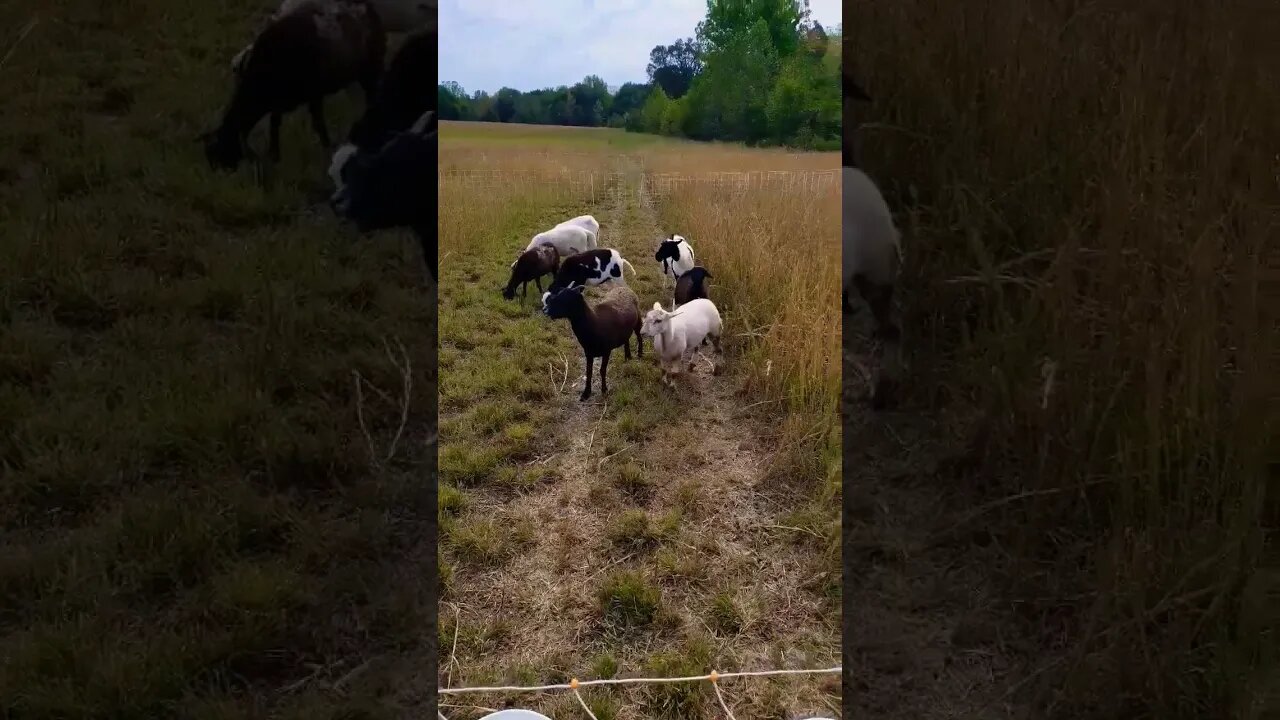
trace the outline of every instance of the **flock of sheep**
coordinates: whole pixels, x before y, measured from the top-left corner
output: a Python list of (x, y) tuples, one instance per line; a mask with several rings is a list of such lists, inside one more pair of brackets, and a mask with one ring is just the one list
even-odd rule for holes
[[(672, 385), (686, 363), (692, 372), (694, 356), (709, 341), (720, 358), (722, 324), (718, 309), (707, 296), (705, 281), (713, 276), (704, 267), (696, 265), (692, 246), (678, 234), (661, 241), (653, 258), (662, 265), (664, 277), (676, 283), (671, 312), (664, 309), (659, 301), (641, 317), (639, 299), (625, 283), (624, 269), (635, 270), (616, 249), (598, 247), (599, 222), (590, 215), (581, 215), (535, 235), (513, 263), (503, 297), (512, 300), (518, 287), (527, 295), (527, 284), (533, 281), (542, 294), (543, 312), (552, 319), (567, 319), (585, 356), (585, 386), (579, 400), (585, 401), (591, 396), (594, 359), (600, 358), (601, 394), (607, 394), (607, 369), (612, 350), (622, 347), (625, 359), (631, 359), (630, 338), (635, 334), (637, 355), (643, 357), (643, 337), (650, 337), (658, 355), (664, 383)], [(875, 321), (874, 339), (897, 345), (901, 332), (893, 318), (893, 296), (902, 257), (899, 233), (884, 197), (870, 177), (858, 167), (852, 143), (846, 142), (842, 152), (842, 309), (850, 312), (849, 289), (854, 288), (870, 307)], [(871, 399), (876, 408), (886, 405), (891, 379), (882, 375), (874, 382)], [(869, 102), (871, 97), (846, 75), (844, 79), (844, 99)], [(621, 281), (593, 305), (584, 296), (585, 287)], [(540, 279), (547, 274), (554, 278), (544, 293)], [(720, 364), (713, 361), (713, 373), (720, 372)]]
[[(592, 393), (594, 359), (599, 358), (601, 393), (608, 395), (607, 370), (612, 352), (621, 346), (625, 359), (631, 359), (630, 338), (634, 334), (637, 355), (643, 358), (643, 338), (649, 337), (657, 354), (664, 384), (673, 386), (686, 363), (692, 372), (696, 353), (709, 341), (719, 359), (724, 357), (720, 342), (722, 324), (718, 309), (707, 296), (705, 281), (713, 276), (703, 267), (695, 264), (693, 249), (685, 238), (674, 234), (660, 242), (653, 258), (662, 265), (664, 278), (675, 283), (671, 312), (657, 302), (642, 317), (638, 295), (625, 283), (624, 268), (636, 273), (634, 267), (614, 248), (598, 248), (599, 223), (592, 215), (581, 215), (535, 235), (510, 267), (510, 278), (502, 293), (506, 299), (513, 299), (518, 286), (525, 297), (528, 283), (533, 281), (542, 295), (542, 311), (551, 319), (567, 319), (585, 356), (585, 386), (579, 400), (586, 401)], [(585, 298), (586, 287), (618, 282), (594, 305)], [(553, 280), (543, 292), (541, 277), (550, 275)], [(713, 360), (713, 373), (719, 374), (721, 364)]]
[[(326, 153), (333, 150), (328, 173), (335, 188), (328, 203), (338, 217), (352, 223), (363, 233), (392, 228), (411, 228), (421, 243), (425, 263), (434, 281), (437, 275), (434, 214), (437, 143), (436, 92), (430, 81), (437, 75), (437, 0), (284, 0), (253, 41), (231, 60), (236, 85), (217, 127), (201, 136), (207, 160), (213, 169), (235, 170), (246, 157), (255, 157), (246, 139), (264, 117), (269, 117), (268, 168), (280, 159), (279, 130), (284, 115), (306, 105), (313, 129)], [(334, 152), (324, 113), (325, 98), (358, 83), (366, 99), (364, 113), (352, 126), (343, 145)], [(408, 34), (384, 71), (388, 33)]]
[[(232, 171), (252, 153), (246, 138), (265, 116), (269, 118), (269, 164), (279, 161), (279, 131), (283, 116), (305, 105), (324, 151), (333, 150), (324, 114), (324, 98), (358, 83), (364, 92), (365, 109), (331, 157), (328, 174), (335, 188), (328, 201), (335, 214), (364, 233), (400, 227), (412, 229), (421, 244), (424, 261), (433, 281), (437, 280), (434, 199), (437, 131), (436, 92), (425, 79), (436, 77), (437, 0), (284, 0), (262, 30), (231, 62), (236, 85), (217, 127), (201, 136), (210, 167)], [(661, 242), (655, 255), (667, 278), (677, 281), (673, 309), (668, 313), (658, 302), (641, 318), (637, 297), (623, 284), (594, 306), (585, 303), (584, 287), (622, 279), (624, 266), (635, 272), (617, 250), (596, 248), (599, 225), (592, 216), (580, 216), (537, 235), (512, 266), (511, 282), (503, 294), (511, 298), (516, 285), (534, 280), (541, 292), (541, 276), (551, 274), (555, 279), (543, 297), (544, 312), (550, 317), (568, 319), (587, 357), (587, 382), (581, 399), (590, 397), (593, 359), (601, 358), (601, 392), (607, 392), (605, 376), (611, 351), (621, 346), (629, 359), (628, 328), (635, 330), (639, 355), (642, 336), (652, 337), (668, 384), (704, 341), (710, 340), (719, 352), (720, 318), (703, 285), (710, 273), (695, 265), (691, 246), (677, 234)], [(872, 309), (876, 339), (897, 343), (900, 332), (892, 317), (892, 298), (901, 260), (900, 237), (887, 204), (873, 181), (857, 165), (852, 134), (842, 149), (843, 212), (842, 308), (849, 311), (849, 288), (855, 288)], [(844, 100), (869, 102), (872, 98), (845, 74)], [(408, 34), (384, 71), (388, 33)]]

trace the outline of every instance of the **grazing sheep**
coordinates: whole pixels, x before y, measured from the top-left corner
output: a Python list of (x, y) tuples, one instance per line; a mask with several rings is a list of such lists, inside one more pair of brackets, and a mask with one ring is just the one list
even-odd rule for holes
[[(377, 13), (385, 32), (390, 33), (409, 32), (424, 28), (430, 28), (434, 31), (437, 26), (438, 12), (438, 0), (371, 0), (371, 5)], [(242, 75), (256, 43), (250, 43), (233, 57), (231, 63), (233, 74)], [(268, 20), (268, 24), (288, 14), (300, 6), (314, 0), (284, 0)], [(342, 0), (320, 0), (324, 2), (338, 2)]]
[(661, 241), (655, 253), (655, 260), (662, 264), (664, 277), (674, 281), (695, 266), (695, 259), (693, 251), (686, 239), (679, 235), (673, 235)]
[(566, 259), (561, 265), (553, 281), (543, 296), (544, 303), (547, 295), (565, 287), (584, 286), (593, 286), (613, 280), (622, 279), (624, 265), (634, 276), (635, 268), (615, 249), (605, 248), (592, 250), (576, 254)]
[(705, 286), (705, 280), (714, 278), (703, 266), (695, 266), (687, 272), (681, 275), (676, 283), (675, 292), (675, 307), (684, 305), (693, 300), (708, 297)]
[(411, 34), (393, 56), (381, 80), (374, 97), (362, 116), (354, 123), (344, 144), (333, 154), (328, 173), (336, 189), (340, 189), (342, 167), (358, 152), (375, 152), (395, 134), (408, 128), (426, 111), (435, 109), (437, 98), (436, 90), (422, 79), (434, 75), (437, 65), (437, 33), (433, 28)]
[(880, 362), (872, 383), (871, 398), (873, 408), (882, 409), (890, 403), (901, 372), (901, 353), (900, 330), (893, 320), (893, 294), (901, 260), (900, 236), (884, 198), (870, 178), (858, 168), (844, 167), (843, 171), (842, 256), (842, 305), (844, 312), (852, 311), (848, 298), (850, 284), (854, 286), (870, 307), (875, 321), (874, 337), (881, 340)]
[(314, 130), (325, 150), (333, 146), (324, 119), (323, 99), (357, 81), (361, 86), (367, 103), (372, 100), (382, 70), (386, 39), (380, 21), (364, 0), (304, 0), (268, 25), (255, 40), (256, 50), (249, 56), (218, 128), (202, 135), (208, 162), (213, 168), (236, 169), (247, 151), (247, 136), (264, 116), (270, 114), (269, 155), (271, 162), (279, 161), (279, 129), (284, 114), (307, 104)]
[(507, 285), (502, 292), (504, 298), (509, 300), (514, 298), (516, 286), (521, 285), (522, 297), (527, 297), (527, 285), (530, 280), (534, 281), (540, 293), (543, 289), (539, 278), (550, 273), (554, 277), (560, 267), (559, 254), (552, 245), (540, 245), (524, 252), (520, 256), (511, 266), (511, 275)]
[(594, 237), (590, 231), (578, 225), (566, 225), (562, 224), (535, 235), (525, 249), (531, 249), (536, 246), (544, 244), (554, 246), (561, 256), (567, 258), (578, 253), (592, 249), (595, 243)]
[[(641, 334), (652, 338), (653, 345), (659, 357), (659, 365), (663, 372), (663, 383), (675, 386), (674, 376), (680, 374), (682, 365), (687, 362), (689, 371), (694, 369), (693, 356), (705, 341), (710, 340), (717, 354), (723, 356), (720, 341), (722, 322), (717, 308), (711, 300), (699, 297), (671, 312), (664, 310), (660, 303), (655, 303), (642, 322)], [(713, 374), (720, 374), (720, 365), (713, 361)]]
[(635, 334), (638, 357), (643, 358), (639, 301), (634, 292), (624, 284), (613, 288), (594, 306), (589, 305), (584, 296), (585, 286), (560, 289), (548, 298), (543, 312), (552, 319), (568, 319), (585, 356), (586, 384), (579, 401), (586, 401), (592, 393), (593, 360), (601, 357), (600, 369), (601, 395), (607, 395), (607, 369), (611, 352), (619, 346), (623, 347), (625, 360), (631, 358), (629, 342), (631, 334)]
[(330, 204), (337, 216), (354, 222), (361, 233), (400, 227), (410, 227), (419, 239), (424, 260), (434, 282), (437, 278), (437, 246), (434, 205), (436, 178), (438, 126), (436, 112), (428, 111), (408, 130), (397, 134), (375, 153), (357, 153), (342, 168), (342, 187), (331, 197)]
[(867, 302), (876, 318), (876, 337), (892, 340), (898, 338), (899, 330), (891, 318), (893, 290), (901, 257), (900, 236), (884, 198), (870, 178), (860, 169), (847, 167), (843, 169), (842, 248), (843, 280), (842, 309), (852, 312), (847, 295), (852, 284)]
[(557, 227), (567, 225), (571, 225), (581, 227), (589, 231), (593, 235), (592, 248), (597, 247), (597, 244), (600, 227), (599, 222), (590, 214), (576, 217), (558, 224)]

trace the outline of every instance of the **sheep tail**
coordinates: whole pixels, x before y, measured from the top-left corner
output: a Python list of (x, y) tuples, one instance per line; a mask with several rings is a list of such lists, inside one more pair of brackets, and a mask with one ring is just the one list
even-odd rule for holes
[(636, 272), (634, 268), (630, 262), (624, 258), (620, 259), (626, 268), (630, 270), (630, 271), (633, 276)]

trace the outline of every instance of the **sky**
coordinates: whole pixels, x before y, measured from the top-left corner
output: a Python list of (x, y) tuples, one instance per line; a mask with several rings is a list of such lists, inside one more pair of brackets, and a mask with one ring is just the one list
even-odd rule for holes
[[(647, 82), (646, 68), (651, 48), (694, 35), (695, 26), (705, 16), (706, 0), (439, 0), (439, 81), (457, 81), (469, 94), (481, 89), (492, 93), (505, 86), (523, 91), (573, 84), (592, 74), (600, 76), (612, 90), (627, 82)], [(812, 18), (827, 28), (841, 23), (841, 0), (810, 0)]]

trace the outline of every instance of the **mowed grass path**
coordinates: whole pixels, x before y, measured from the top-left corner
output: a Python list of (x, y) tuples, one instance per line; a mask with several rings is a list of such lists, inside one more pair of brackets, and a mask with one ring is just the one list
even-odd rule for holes
[[(42, 20), (13, 51), (0, 75), (7, 110), (0, 114), (0, 458), (0, 714), (7, 718), (277, 718), (389, 717), (422, 703), (431, 679), (411, 680), (432, 634), (430, 504), (435, 408), (435, 299), (414, 243), (399, 232), (358, 240), (323, 208), (326, 161), (302, 111), (285, 119), (277, 185), (264, 193), (247, 168), (233, 175), (211, 173), (194, 138), (212, 123), (232, 88), (228, 63), (270, 8), (248, 0), (225, 3), (149, 0), (119, 3), (59, 0), (3, 4), (4, 49), (34, 14)], [(341, 95), (327, 102), (331, 134), (341, 138), (359, 107)], [(353, 372), (365, 379), (361, 428)], [(404, 428), (393, 454), (388, 451), (404, 416)], [(262, 151), (265, 127), (251, 141)]]
[[(791, 488), (765, 480), (775, 447), (743, 388), (740, 344), (729, 342), (726, 375), (712, 378), (705, 362), (677, 394), (661, 385), (651, 346), (628, 362), (616, 350), (609, 369), (610, 393), (602, 397), (597, 375), (593, 398), (579, 403), (583, 358), (568, 323), (543, 317), (536, 288), (510, 302), (499, 296), (512, 260), (534, 233), (575, 215), (591, 213), (602, 223), (600, 246), (617, 248), (638, 270), (625, 278), (646, 308), (671, 299), (651, 255), (662, 230), (653, 206), (641, 196), (642, 157), (602, 152), (598, 156), (549, 162), (593, 162), (610, 180), (582, 191), (549, 185), (441, 186), (441, 517), (440, 684), (446, 686), (509, 683), (533, 684), (577, 678), (695, 674), (716, 668), (827, 667), (839, 663), (838, 568), (833, 576), (813, 561), (825, 527), (804, 531)], [(600, 718), (700, 718), (720, 711), (706, 686), (666, 685), (640, 689), (614, 688), (584, 693)], [(735, 707), (749, 717), (839, 710), (838, 679), (831, 677), (740, 682), (728, 690)], [(451, 720), (484, 714), (470, 704), (499, 707), (508, 697), (441, 697)], [(572, 697), (532, 695), (517, 702), (558, 717), (580, 712)], [(442, 165), (449, 165), (450, 127), (442, 135)], [(720, 298), (727, 328), (738, 308)], [(590, 156), (592, 143), (584, 141), (573, 149)], [(605, 290), (592, 288), (587, 295), (594, 302)]]

